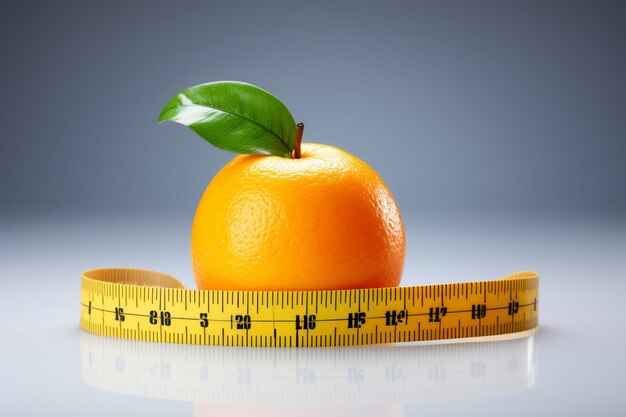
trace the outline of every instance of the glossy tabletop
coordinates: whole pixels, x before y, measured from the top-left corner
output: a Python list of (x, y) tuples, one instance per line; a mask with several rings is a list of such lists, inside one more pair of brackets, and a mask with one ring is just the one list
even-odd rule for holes
[(192, 346), (125, 341), (88, 334), (78, 329), (80, 271), (102, 266), (135, 266), (159, 270), (176, 276), (193, 289), (188, 250), (190, 214), (173, 213), (156, 216), (97, 214), (58, 218), (7, 216), (0, 221), (0, 291), (2, 295), (0, 405), (1, 415), (60, 415), (235, 416), (350, 415), (369, 416), (458, 415), (624, 415), (626, 408), (623, 380), (626, 370), (624, 358), (626, 321), (621, 310), (626, 287), (626, 222), (622, 219), (583, 216), (568, 218), (556, 216), (528, 216), (496, 217), (416, 214), (405, 216), (408, 246), (404, 285), (490, 279), (521, 270), (537, 270), (541, 275), (540, 330), (537, 334), (515, 340), (454, 344), (409, 344), (346, 348), (304, 349), (262, 349)]

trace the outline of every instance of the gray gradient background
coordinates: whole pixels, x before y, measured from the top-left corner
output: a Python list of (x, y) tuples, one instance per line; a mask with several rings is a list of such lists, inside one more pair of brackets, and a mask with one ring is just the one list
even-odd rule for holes
[[(359, 156), (382, 175), (399, 203), (407, 231), (407, 257), (403, 285), (495, 278), (521, 269), (541, 272), (540, 327), (531, 389), (498, 397), (414, 403), (414, 398), (400, 395), (371, 410), (370, 415), (584, 416), (626, 414), (623, 386), (626, 319), (622, 311), (626, 280), (626, 2), (108, 2), (3, 2), (0, 11), (0, 293), (3, 318), (0, 322), (0, 415), (193, 415), (193, 404), (111, 393), (93, 388), (81, 378), (81, 332), (77, 329), (79, 277), (82, 270), (102, 266), (137, 266), (168, 272), (193, 288), (188, 246), (190, 227), (197, 202), (210, 179), (233, 155), (215, 149), (182, 126), (155, 123), (161, 107), (179, 90), (206, 81), (232, 79), (254, 83), (277, 95), (306, 126), (304, 140), (332, 144)], [(276, 405), (270, 410), (217, 406), (194, 415), (310, 415), (364, 415), (369, 409), (356, 401), (363, 389), (347, 384), (337, 398), (348, 398), (339, 409)], [(277, 383), (250, 368), (254, 383), (241, 389), (243, 397)], [(320, 375), (326, 369), (362, 369), (346, 355), (312, 370)], [(382, 382), (365, 365), (365, 384), (371, 389), (388, 387)], [(97, 337), (88, 340), (95, 351), (117, 350)], [(380, 366), (395, 355), (394, 346), (381, 347)], [(454, 385), (423, 383), (430, 389), (454, 393)], [(472, 349), (460, 355), (473, 363)], [(431, 372), (408, 360), (417, 372)], [(149, 344), (152, 354), (166, 348)], [(441, 368), (454, 366), (442, 359)]]
[(27, 2), (5, 3), (2, 14), (2, 150), (0, 154), (1, 210), (19, 211), (169, 208), (193, 210), (206, 184), (232, 155), (217, 151), (183, 127), (155, 124), (161, 108), (179, 90), (203, 82), (227, 79), (242, 80), (264, 87), (285, 102), (297, 119), (306, 122), (305, 140), (337, 145), (371, 164), (387, 182), (404, 212), (426, 209), (543, 210), (625, 211), (626, 205), (626, 76), (626, 5), (622, 2), (374, 2), (57, 2), (39, 3)]

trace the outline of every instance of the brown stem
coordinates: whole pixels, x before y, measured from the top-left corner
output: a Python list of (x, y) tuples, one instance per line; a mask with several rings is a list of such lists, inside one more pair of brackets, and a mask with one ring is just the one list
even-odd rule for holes
[(301, 157), (301, 147), (303, 132), (304, 127), (304, 123), (300, 122), (296, 125), (296, 133), (294, 149), (294, 159), (300, 159)]

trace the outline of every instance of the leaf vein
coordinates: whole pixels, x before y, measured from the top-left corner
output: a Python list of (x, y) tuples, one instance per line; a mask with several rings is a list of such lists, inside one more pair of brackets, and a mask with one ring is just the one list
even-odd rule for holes
[[(234, 112), (221, 109), (217, 107), (194, 103), (192, 104), (180, 104), (172, 107), (169, 110), (186, 107), (201, 107), (218, 111), (229, 114), (234, 115), (243, 119), (269, 132), (279, 140), (285, 147), (288, 153), (291, 153), (288, 144), (276, 133), (272, 130), (249, 118), (243, 115)], [(207, 119), (204, 117), (203, 121)]]

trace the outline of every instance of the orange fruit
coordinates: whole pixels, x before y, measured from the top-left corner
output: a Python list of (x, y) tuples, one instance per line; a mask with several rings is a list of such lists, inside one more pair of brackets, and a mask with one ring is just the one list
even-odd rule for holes
[(261, 155), (238, 155), (218, 173), (205, 190), (196, 212), (192, 228), (191, 247), (194, 274), (198, 288), (232, 290), (326, 290), (399, 286), (405, 259), (405, 233), (400, 213), (390, 192), (378, 174), (364, 162), (346, 152), (332, 146), (304, 143), (301, 160)]

